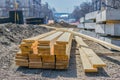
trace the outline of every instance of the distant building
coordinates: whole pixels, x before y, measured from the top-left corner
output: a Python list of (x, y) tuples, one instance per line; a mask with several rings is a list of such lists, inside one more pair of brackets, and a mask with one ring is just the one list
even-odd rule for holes
[(24, 17), (39, 17), (40, 16), (41, 6), (41, 0), (0, 0), (0, 17), (8, 17), (9, 15), (9, 11), (12, 10), (22, 10), (23, 12)]
[(55, 13), (54, 16), (54, 20), (58, 22), (65, 21), (63, 22), (68, 22), (69, 20), (69, 13)]
[(120, 1), (118, 0), (92, 0), (93, 10), (94, 11), (100, 10), (111, 9), (120, 9)]
[(101, 8), (101, 0), (92, 0), (93, 10), (94, 11), (100, 10)]

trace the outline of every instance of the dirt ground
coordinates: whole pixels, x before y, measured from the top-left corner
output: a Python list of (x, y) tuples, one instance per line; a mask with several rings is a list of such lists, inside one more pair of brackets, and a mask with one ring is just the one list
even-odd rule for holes
[[(88, 40), (84, 40), (90, 47), (92, 49), (98, 54), (102, 54), (103, 55), (99, 55), (103, 61), (107, 64), (107, 66), (103, 68), (100, 68), (98, 73), (84, 73), (82, 66), (82, 65), (79, 52), (78, 53), (78, 49), (76, 46), (76, 42), (73, 40), (71, 52), (69, 68), (66, 70), (55, 70), (37, 69), (30, 69), (23, 67), (19, 67), (15, 65), (14, 61), (14, 57), (17, 51), (19, 51), (19, 50), (18, 46), (22, 39), (25, 38), (26, 38), (43, 33), (50, 31), (49, 29), (43, 28), (36, 26), (30, 26), (32, 25), (26, 26), (21, 26), (12, 24), (6, 24), (1, 26), (0, 27), (0, 80), (120, 80), (120, 55), (119, 57), (120, 52), (112, 52), (104, 47), (98, 44)], [(10, 26), (13, 27), (14, 25), (14, 28), (9, 28)], [(5, 36), (10, 36), (11, 34), (11, 37), (7, 37)], [(32, 29), (30, 28), (29, 30), (29, 27), (32, 27)], [(19, 30), (17, 27), (19, 26)], [(5, 31), (2, 30), (4, 29)], [(9, 32), (6, 32), (7, 31)], [(18, 37), (19, 36), (21, 37)]]

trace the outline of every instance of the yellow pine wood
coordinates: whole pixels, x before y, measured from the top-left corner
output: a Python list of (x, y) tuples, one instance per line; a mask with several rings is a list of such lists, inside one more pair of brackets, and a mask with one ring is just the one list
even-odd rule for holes
[(83, 50), (80, 48), (79, 47), (80, 56), (83, 66), (84, 71), (87, 72), (97, 72), (97, 68), (94, 68), (87, 57)]
[[(57, 40), (56, 43), (62, 44), (66, 43), (64, 44), (68, 44), (68, 43), (72, 34), (68, 32), (66, 32), (60, 36)], [(71, 28), (67, 30), (73, 31), (75, 29)]]
[(79, 47), (90, 47), (85, 43), (84, 43), (81, 37), (75, 36), (75, 39), (78, 44), (79, 45), (81, 46)]
[(16, 62), (17, 67), (18, 66), (23, 66), (21, 67), (25, 66), (23, 67), (28, 67), (28, 63), (26, 63), (20, 62), (22, 63), (18, 62), (20, 63)]
[(83, 41), (80, 37), (77, 36), (75, 37), (77, 42), (80, 46), (81, 48), (84, 52), (89, 60), (93, 66), (94, 67), (103, 67), (107, 65), (99, 58), (101, 57), (98, 57), (94, 51), (88, 47), (89, 46), (85, 43)]
[(82, 51), (83, 49), (89, 59), (91, 63), (93, 66), (94, 67), (105, 67), (106, 65), (95, 53), (94, 51), (88, 48), (83, 48), (82, 46)]
[(55, 56), (53, 55), (42, 55), (42, 62), (45, 63), (55, 63)]
[(55, 33), (57, 31), (50, 31), (52, 32), (48, 32), (44, 34), (41, 34), (37, 36), (26, 39), (23, 39), (23, 42), (35, 42), (33, 41), (38, 40), (45, 37)]
[(42, 68), (42, 62), (29, 62), (29, 68)]
[(64, 32), (57, 32), (44, 38), (40, 39), (40, 41), (52, 41), (53, 40), (62, 34)]

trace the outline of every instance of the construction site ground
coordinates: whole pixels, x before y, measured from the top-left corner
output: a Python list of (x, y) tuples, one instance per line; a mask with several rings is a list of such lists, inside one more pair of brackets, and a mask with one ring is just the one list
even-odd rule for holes
[[(78, 49), (76, 45), (76, 43), (73, 39), (72, 46), (70, 60), (69, 68), (66, 70), (60, 70), (42, 69), (29, 69), (25, 67), (19, 67), (15, 65), (14, 61), (15, 53), (19, 51), (19, 47), (18, 46), (20, 43), (22, 39), (27, 38), (50, 31), (52, 29), (49, 29), (37, 26), (29, 25), (23, 25), (7, 24), (4, 24), (0, 25), (0, 80), (119, 80), (120, 78), (120, 52), (113, 51), (113, 52), (107, 49), (99, 44), (96, 43), (88, 40), (84, 40), (89, 46), (89, 47), (93, 49), (107, 65), (105, 68), (100, 68), (98, 73), (84, 73), (82, 66), (82, 65), (79, 52), (78, 53)], [(78, 27), (77, 29), (76, 27), (76, 31), (79, 31)], [(67, 29), (69, 25), (67, 23)], [(65, 25), (63, 25), (59, 27), (63, 27)], [(89, 33), (89, 35), (93, 35), (91, 34)]]

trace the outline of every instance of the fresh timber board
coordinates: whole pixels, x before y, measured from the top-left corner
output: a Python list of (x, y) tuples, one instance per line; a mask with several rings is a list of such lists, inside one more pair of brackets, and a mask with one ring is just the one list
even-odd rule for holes
[(75, 38), (77, 42), (80, 46), (83, 51), (86, 55), (90, 62), (93, 66), (93, 67), (97, 68), (95, 67), (105, 67), (106, 65), (96, 54), (93, 50), (88, 47), (88, 45), (83, 42), (82, 38), (81, 38), (77, 36)]
[[(56, 69), (67, 69), (69, 65), (70, 52), (71, 48), (72, 38), (72, 34), (67, 32), (64, 33), (59, 37), (54, 45), (54, 53), (56, 56)], [(74, 29), (69, 29), (71, 31)]]
[(57, 31), (53, 31), (43, 34), (41, 34), (37, 36), (26, 39), (23, 39), (23, 42), (35, 42), (35, 41), (47, 36), (48, 36), (55, 33)]
[[(63, 32), (57, 32), (53, 34), (44, 38), (40, 39), (38, 42), (38, 51), (41, 55), (45, 55), (43, 54), (48, 55), (54, 55), (53, 50), (54, 52), (54, 44), (56, 40), (59, 36), (63, 34)], [(43, 50), (46, 49), (48, 50)], [(46, 48), (47, 47), (49, 48)]]
[[(56, 42), (58, 44), (68, 44), (70, 40), (70, 37), (73, 35), (71, 33), (67, 32), (66, 32), (58, 38)], [(71, 28), (68, 30), (72, 31), (75, 29)]]
[(98, 71), (97, 68), (94, 68), (87, 57), (83, 50), (80, 48), (79, 47), (80, 56), (83, 66), (84, 71), (87, 72), (97, 72)]

